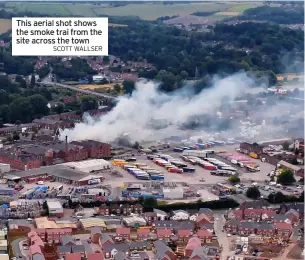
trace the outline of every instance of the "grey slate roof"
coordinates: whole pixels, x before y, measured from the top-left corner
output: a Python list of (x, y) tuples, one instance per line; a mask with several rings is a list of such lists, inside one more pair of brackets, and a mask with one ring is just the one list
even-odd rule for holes
[(253, 229), (257, 227), (256, 223), (250, 222), (241, 222), (239, 226), (239, 228), (242, 228)]
[(76, 243), (75, 239), (71, 236), (67, 235), (63, 235), (65, 236), (60, 237), (61, 244), (64, 246), (66, 245), (70, 242), (74, 244), (76, 244)]
[(38, 254), (34, 254), (32, 257), (33, 260), (45, 260), (45, 259), (44, 255)]
[(167, 256), (166, 251), (168, 251), (173, 252), (171, 248), (170, 248), (162, 241), (159, 240), (154, 242), (154, 246), (156, 251), (156, 255), (158, 259), (161, 259), (165, 257), (166, 259), (166, 256), (169, 260), (168, 254)]
[(210, 223), (206, 223), (208, 224), (202, 224), (200, 225), (200, 229), (205, 229), (214, 230), (214, 224)]
[(275, 229), (274, 225), (267, 223), (260, 223), (257, 225), (257, 229), (271, 230)]
[(102, 232), (101, 233), (101, 228), (99, 227), (92, 227), (91, 230), (91, 234), (101, 234)]
[(169, 215), (165, 212), (161, 210), (157, 209), (153, 209), (153, 212), (159, 215), (163, 215), (166, 216)]
[(122, 252), (119, 252), (115, 254), (114, 259), (117, 260), (124, 260), (129, 259), (126, 254)]
[(146, 248), (150, 246), (150, 244), (148, 242), (144, 241), (139, 241), (135, 242), (131, 242), (128, 244), (130, 249), (135, 248)]
[(101, 244), (103, 244), (108, 241), (112, 242), (113, 244), (114, 242), (112, 238), (109, 234), (105, 233), (103, 233), (100, 238)]
[(211, 209), (207, 208), (200, 208), (199, 210), (199, 214), (203, 214), (201, 213), (206, 214), (213, 214), (213, 211)]
[(282, 214), (277, 214), (272, 218), (275, 220), (281, 221), (285, 221), (286, 220), (290, 218), (286, 215)]
[(127, 244), (122, 243), (120, 244), (105, 245), (103, 248), (103, 251), (106, 252), (110, 252), (114, 249), (115, 249), (119, 252), (126, 252), (130, 251), (129, 249), (129, 245)]
[(85, 252), (85, 246), (83, 245), (73, 245), (72, 248), (72, 252), (74, 253), (78, 253)]
[(71, 251), (71, 246), (58, 246), (57, 249), (59, 253), (71, 253), (72, 249)]
[(229, 220), (226, 224), (233, 226), (238, 226), (242, 223), (238, 220), (236, 219), (233, 219)]
[(158, 228), (174, 228), (179, 226), (179, 221), (171, 220), (165, 220), (163, 221), (156, 221), (155, 223), (155, 227)]

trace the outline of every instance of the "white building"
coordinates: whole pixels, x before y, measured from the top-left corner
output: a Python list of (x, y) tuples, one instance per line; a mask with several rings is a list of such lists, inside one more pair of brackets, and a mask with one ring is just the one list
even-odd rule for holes
[(60, 216), (62, 215), (63, 217), (63, 208), (60, 202), (58, 201), (52, 201), (48, 200), (47, 203), (48, 208), (49, 212), (49, 216)]
[(165, 200), (166, 199), (183, 199), (184, 193), (184, 192), (182, 187), (178, 187), (176, 188), (171, 189), (169, 188), (163, 188), (163, 192)]
[(175, 210), (177, 211), (173, 211), (173, 215), (174, 214), (172, 218), (174, 220), (188, 220), (189, 218), (189, 213), (183, 210)]
[(93, 160), (88, 160), (76, 162), (69, 162), (61, 164), (60, 165), (68, 166), (68, 167), (79, 170), (84, 172), (91, 173), (105, 170), (110, 169), (111, 165), (108, 161), (101, 159), (91, 159)]
[(10, 164), (8, 164), (0, 163), (0, 175), (2, 173), (6, 173), (10, 171), (11, 167), (10, 169)]

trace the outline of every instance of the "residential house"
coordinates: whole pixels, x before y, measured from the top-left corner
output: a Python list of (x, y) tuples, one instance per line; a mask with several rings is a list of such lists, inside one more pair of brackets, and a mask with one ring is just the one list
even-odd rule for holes
[(153, 225), (156, 229), (160, 228), (173, 229), (179, 226), (179, 222), (175, 220), (165, 220), (163, 221), (156, 221)]
[(137, 239), (140, 240), (147, 240), (150, 236), (150, 229), (142, 228), (144, 229), (137, 229)]
[(191, 260), (205, 260), (216, 259), (220, 259), (219, 257), (219, 253), (220, 251), (218, 247), (207, 246), (203, 246), (198, 248), (193, 251), (190, 257)]
[(189, 218), (189, 213), (183, 210), (175, 210), (177, 211), (173, 211), (173, 214), (172, 219), (175, 220), (188, 220)]
[(284, 223), (280, 222), (279, 223), (275, 223), (276, 232), (279, 237), (288, 238), (291, 236), (293, 227), (292, 226), (292, 225), (288, 223)]
[(154, 245), (156, 256), (156, 260), (176, 260), (177, 258), (176, 254), (175, 254), (171, 248), (166, 245), (163, 241), (156, 241), (155, 240)]
[(72, 236), (68, 235), (63, 235), (65, 236), (60, 237), (60, 241), (61, 245), (65, 246), (69, 246), (76, 245), (76, 241)]
[(262, 209), (244, 209), (244, 219), (247, 220), (261, 220), (262, 214)]
[(272, 237), (275, 233), (275, 228), (273, 224), (265, 223), (258, 223), (256, 227), (256, 234), (263, 236)]
[(117, 252), (114, 256), (114, 260), (129, 260), (130, 259), (127, 255), (122, 252)]
[(206, 229), (210, 232), (214, 234), (214, 224), (212, 223), (210, 224), (203, 224), (199, 226), (199, 229)]
[(287, 204), (282, 204), (280, 207), (279, 213), (284, 214), (291, 209), (292, 209), (296, 210), (299, 214), (300, 221), (303, 221), (304, 219), (304, 203), (291, 203)]
[(251, 222), (241, 222), (239, 226), (239, 234), (242, 235), (246, 235), (255, 234), (256, 227), (255, 223)]
[(274, 216), (277, 214), (275, 210), (271, 209), (262, 209), (261, 216), (262, 221), (269, 221), (273, 220)]
[(129, 245), (125, 243), (119, 243), (121, 244), (117, 244), (107, 245), (103, 247), (103, 250), (105, 258), (114, 258), (114, 257), (118, 252), (122, 252), (123, 253), (127, 256), (131, 255), (130, 254), (130, 252)]
[(292, 208), (288, 210), (285, 214), (285, 215), (291, 219), (291, 223), (294, 224), (298, 224), (300, 220), (300, 215), (298, 211)]
[(140, 204), (138, 203), (133, 206), (133, 211), (135, 214), (139, 214), (139, 215), (143, 214), (143, 206)]
[[(87, 260), (103, 260), (104, 258), (104, 257), (103, 253), (88, 253), (87, 256)], [(73, 260), (75, 259), (70, 259)]]
[(198, 214), (204, 214), (208, 216), (211, 221), (215, 220), (214, 219), (213, 211), (211, 209), (207, 208), (200, 208)]
[(178, 239), (180, 242), (183, 241), (188, 241), (190, 237), (193, 233), (193, 230), (191, 229), (179, 229), (177, 233)]
[(132, 206), (128, 204), (123, 204), (121, 208), (121, 213), (126, 216), (131, 214), (132, 212)]
[(77, 253), (81, 255), (81, 257), (85, 257), (86, 249), (85, 251), (85, 246), (83, 245), (72, 245), (71, 247), (72, 253)]
[(31, 259), (32, 260), (44, 260), (45, 258), (40, 247), (37, 245), (33, 245), (29, 247), (29, 251)]
[(110, 211), (108, 206), (105, 204), (101, 205), (99, 208), (99, 212), (101, 215), (108, 216), (110, 215)]
[(196, 226), (199, 227), (200, 225), (207, 224), (211, 224), (212, 222), (208, 216), (206, 214), (202, 213), (201, 214), (197, 216), (196, 221)]
[(154, 209), (153, 211), (157, 216), (157, 220), (160, 221), (168, 220), (169, 218), (168, 214), (167, 213), (163, 211), (158, 209)]
[(206, 244), (207, 243), (211, 243), (213, 238), (213, 233), (206, 229), (200, 229), (197, 231), (197, 235), (199, 239), (200, 239), (202, 243)]
[(270, 204), (267, 200), (261, 199), (262, 200), (249, 201), (245, 201), (241, 203), (239, 207), (241, 210), (246, 209), (259, 209), (266, 208), (270, 206)]
[(110, 212), (113, 214), (120, 215), (121, 213), (121, 209), (119, 205), (115, 204), (113, 205), (111, 205), (110, 208)]
[(100, 227), (92, 227), (91, 230), (91, 239), (92, 243), (97, 244), (99, 243), (99, 239), (101, 235), (102, 234), (101, 229)]
[(99, 239), (99, 245), (102, 249), (106, 246), (113, 245), (114, 243), (113, 239), (112, 238), (109, 234), (105, 233), (102, 233)]
[(232, 219), (228, 221), (227, 221), (224, 226), (224, 230), (225, 229), (227, 233), (236, 234), (238, 233), (240, 224), (241, 223), (240, 220), (236, 219)]
[(172, 230), (170, 229), (162, 228), (158, 228), (156, 234), (157, 234), (157, 238), (163, 240), (169, 240), (172, 234)]
[(65, 260), (81, 260), (81, 254), (77, 253), (69, 253), (71, 254), (67, 254), (65, 257)]
[(282, 214), (276, 214), (273, 218), (273, 222), (276, 223), (287, 223), (292, 224), (292, 222), (289, 216)]
[(116, 228), (116, 236), (121, 238), (124, 239), (130, 239), (130, 236), (131, 232), (130, 228), (127, 228), (124, 227), (120, 228)]
[(134, 251), (138, 251), (151, 250), (151, 244), (149, 242), (141, 241), (134, 241), (130, 243), (129, 244), (129, 248), (131, 252)]
[(71, 246), (58, 246), (57, 248), (58, 254), (60, 257), (65, 256), (68, 254), (69, 254), (73, 251), (72, 250)]
[(185, 251), (184, 256), (189, 258), (192, 254), (195, 249), (201, 247), (201, 240), (197, 237), (191, 237), (188, 242), (185, 248)]
[(51, 229), (46, 229), (46, 233), (47, 241), (55, 241), (53, 242), (58, 243), (60, 242), (60, 238), (65, 235), (71, 235), (72, 233), (72, 229), (70, 228), (55, 228)]
[(237, 210), (233, 210), (229, 212), (227, 217), (229, 218), (227, 219), (241, 220), (245, 219), (244, 218), (243, 210), (239, 209), (235, 209)]
[(144, 217), (148, 224), (150, 224), (154, 223), (157, 219), (157, 214), (154, 212), (145, 212), (144, 215)]

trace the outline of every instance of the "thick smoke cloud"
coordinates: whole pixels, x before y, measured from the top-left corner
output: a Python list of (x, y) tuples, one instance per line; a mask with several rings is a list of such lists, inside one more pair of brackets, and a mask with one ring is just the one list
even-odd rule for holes
[[(131, 97), (125, 96), (119, 98), (119, 101), (115, 108), (109, 113), (96, 120), (91, 118), (87, 118), (86, 122), (76, 124), (74, 129), (64, 130), (61, 134), (62, 139), (67, 135), (69, 141), (78, 140), (91, 139), (106, 142), (113, 142), (119, 137), (128, 133), (129, 138), (133, 141), (140, 141), (159, 140), (171, 136), (179, 136), (184, 137), (191, 134), (186, 130), (181, 130), (182, 126), (187, 123), (190, 119), (206, 115), (210, 116), (208, 129), (215, 131), (215, 124), (217, 117), (217, 113), (223, 104), (232, 102), (248, 93), (252, 92), (254, 88), (266, 89), (266, 86), (256, 86), (254, 81), (243, 73), (239, 73), (222, 79), (214, 76), (212, 87), (205, 89), (198, 95), (192, 95), (190, 90), (186, 88), (170, 94), (161, 93), (158, 89), (158, 84), (151, 82), (140, 82)], [(231, 129), (225, 132), (229, 135), (239, 135), (235, 131), (235, 127), (231, 127)], [(276, 109), (273, 109), (271, 114), (276, 113)]]

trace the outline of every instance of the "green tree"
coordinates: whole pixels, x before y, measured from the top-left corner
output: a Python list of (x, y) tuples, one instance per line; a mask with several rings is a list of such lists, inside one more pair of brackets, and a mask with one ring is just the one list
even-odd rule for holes
[(115, 84), (113, 88), (115, 92), (116, 91), (118, 93), (122, 92), (121, 91), (121, 86), (119, 84)]
[(132, 93), (135, 89), (135, 82), (131, 80), (124, 80), (123, 83), (123, 89), (125, 94), (130, 94), (128, 95), (132, 94)]
[(156, 199), (153, 197), (149, 197), (145, 198), (145, 199), (143, 203), (143, 206), (146, 208), (152, 209), (156, 207), (157, 207), (158, 204)]
[(13, 141), (13, 136), (12, 135), (8, 135), (7, 137), (6, 135), (6, 141), (11, 142)]
[(103, 63), (109, 63), (110, 59), (109, 56), (104, 56), (103, 59)]
[(62, 103), (58, 103), (52, 108), (53, 112), (54, 112), (58, 114), (59, 114), (63, 113), (65, 109), (65, 105)]
[(83, 112), (96, 109), (98, 108), (98, 103), (96, 99), (97, 98), (95, 98), (91, 96), (85, 95), (86, 96), (82, 96), (80, 97), (81, 103), (81, 109)]
[(260, 198), (261, 195), (259, 189), (255, 186), (251, 187), (249, 187), (246, 192), (246, 196), (249, 198), (253, 199), (257, 199)]
[(279, 183), (285, 185), (289, 185), (295, 182), (296, 181), (294, 177), (294, 175), (292, 171), (288, 169), (284, 169), (277, 177), (277, 183)]
[(270, 202), (275, 203), (281, 203), (286, 202), (287, 198), (288, 197), (281, 192), (276, 192), (278, 193), (273, 193), (269, 194), (268, 199)]
[(282, 145), (284, 150), (289, 150), (289, 143), (288, 142), (284, 142)]
[(36, 94), (29, 97), (28, 100), (31, 106), (33, 115), (36, 117), (37, 115), (42, 116), (46, 115), (49, 113), (48, 102), (43, 96), (39, 94)]
[(228, 180), (230, 182), (233, 184), (236, 184), (240, 182), (240, 178), (238, 176), (234, 175), (233, 175), (229, 177)]

